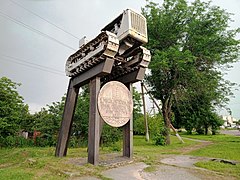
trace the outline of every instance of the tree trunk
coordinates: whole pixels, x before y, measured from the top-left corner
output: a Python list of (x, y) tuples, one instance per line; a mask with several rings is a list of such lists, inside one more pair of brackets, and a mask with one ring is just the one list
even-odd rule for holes
[(208, 133), (208, 127), (209, 126), (205, 125), (205, 135), (209, 134)]
[(166, 145), (170, 145), (171, 141), (170, 143), (170, 125), (171, 123), (169, 117), (171, 107), (167, 106), (170, 104), (166, 101), (164, 102), (163, 103), (162, 112), (164, 120), (164, 122), (166, 130), (165, 136), (166, 138)]

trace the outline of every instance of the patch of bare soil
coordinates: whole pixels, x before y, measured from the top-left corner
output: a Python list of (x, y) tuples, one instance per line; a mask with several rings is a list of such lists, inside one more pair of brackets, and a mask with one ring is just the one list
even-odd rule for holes
[(198, 142), (201, 142), (197, 144), (192, 146), (185, 147), (181, 149), (181, 154), (187, 154), (193, 151), (206, 147), (213, 144), (213, 142), (209, 141), (200, 140), (188, 138), (183, 138), (185, 139), (187, 139)]
[[(111, 153), (107, 154), (100, 154), (99, 157), (99, 165), (105, 166), (109, 168), (113, 168), (116, 167), (121, 166), (132, 163), (133, 161), (126, 157), (124, 157), (119, 153)], [(71, 164), (81, 166), (87, 164), (87, 157), (85, 158), (72, 158), (68, 159), (67, 164)]]

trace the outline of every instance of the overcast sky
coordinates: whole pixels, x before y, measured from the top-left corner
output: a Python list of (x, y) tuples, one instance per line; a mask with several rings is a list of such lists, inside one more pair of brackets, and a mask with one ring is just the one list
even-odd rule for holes
[[(126, 8), (132, 8), (139, 12), (141, 11), (141, 7), (145, 7), (145, 0), (123, 0), (121, 1), (113, 0), (36, 0), (0, 0), (0, 77), (5, 76), (16, 82), (23, 83), (19, 89), (20, 94), (24, 97), (25, 103), (29, 104), (31, 112), (38, 111), (47, 104), (60, 100), (62, 96), (66, 93), (69, 78), (65, 76), (64, 70), (66, 60), (78, 47), (78, 39), (75, 37), (81, 38), (86, 35), (88, 39), (94, 38), (100, 31), (103, 27), (116, 17)], [(218, 5), (230, 12), (236, 14), (231, 17), (236, 21), (231, 23), (231, 28), (235, 28), (240, 27), (240, 0), (213, 0), (213, 4)], [(240, 91), (234, 91), (236, 98), (232, 99), (229, 105), (235, 118), (240, 119)], [(240, 84), (239, 71), (240, 73), (240, 63), (236, 63), (226, 77), (227, 79)], [(226, 111), (221, 111), (222, 114), (227, 114)], [(48, 69), (41, 66), (45, 66), (52, 69)], [(154, 1), (160, 3), (163, 1)], [(52, 23), (58, 26), (56, 28)]]

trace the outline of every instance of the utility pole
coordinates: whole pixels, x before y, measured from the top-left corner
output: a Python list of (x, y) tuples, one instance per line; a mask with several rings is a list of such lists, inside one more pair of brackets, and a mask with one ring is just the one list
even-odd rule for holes
[(149, 138), (148, 125), (147, 118), (146, 107), (144, 95), (144, 86), (143, 88), (144, 85), (142, 81), (141, 84), (141, 88), (142, 94), (141, 92), (142, 96), (143, 107), (144, 117), (144, 121), (145, 129), (146, 137), (146, 141), (149, 142)]

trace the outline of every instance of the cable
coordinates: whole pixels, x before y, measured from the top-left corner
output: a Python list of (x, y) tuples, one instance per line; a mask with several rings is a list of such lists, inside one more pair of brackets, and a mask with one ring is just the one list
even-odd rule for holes
[(64, 73), (64, 72), (53, 68), (41, 65), (27, 61), (24, 60), (19, 58), (7, 55), (1, 54), (0, 52), (0, 55), (6, 58), (14, 59), (14, 60), (22, 62), (36, 66), (39, 66), (41, 68), (49, 69), (49, 70), (58, 72), (59, 73)]
[(32, 11), (26, 8), (22, 5), (12, 0), (8, 0), (10, 1), (16, 5), (20, 7), (25, 10), (41, 19), (55, 27), (66, 33), (75, 38), (79, 40), (79, 38), (71, 33), (67, 31), (55, 24), (46, 19)]
[[(54, 72), (50, 70), (45, 69), (38, 67), (37, 67), (30, 65), (22, 63), (19, 62), (14, 60), (8, 59), (8, 63), (9, 61), (14, 63), (17, 64), (29, 67), (31, 68), (40, 70), (54, 74), (62, 76), (66, 76), (63, 74), (59, 74), (61, 73)], [(0, 61), (5, 61), (2, 59), (0, 59)]]
[(76, 51), (76, 49), (72, 48), (74, 47), (69, 46), (66, 44), (46, 34), (26, 24), (6, 14), (1, 11), (0, 12), (0, 16), (1, 16), (15, 23), (28, 29), (42, 36), (47, 38), (60, 44), (72, 50)]

